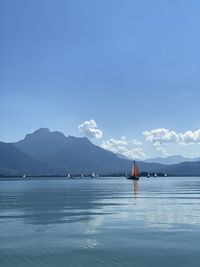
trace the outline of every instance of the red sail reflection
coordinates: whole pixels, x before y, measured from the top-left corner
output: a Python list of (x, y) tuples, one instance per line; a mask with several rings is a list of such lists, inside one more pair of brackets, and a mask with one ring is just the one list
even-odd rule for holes
[(133, 185), (134, 199), (136, 199), (138, 195), (139, 191), (139, 185), (137, 180), (134, 180)]

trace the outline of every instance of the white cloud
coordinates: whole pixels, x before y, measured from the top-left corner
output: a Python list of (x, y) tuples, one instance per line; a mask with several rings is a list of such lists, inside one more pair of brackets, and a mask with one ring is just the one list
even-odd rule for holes
[(144, 154), (143, 148), (132, 148), (130, 145), (132, 144), (132, 140), (126, 140), (128, 139), (123, 137), (120, 139), (116, 139), (112, 138), (106, 141), (103, 141), (101, 147), (105, 149), (114, 152), (112, 153), (120, 154), (130, 159), (143, 159), (145, 156), (145, 152)]
[(156, 147), (160, 146), (160, 142), (156, 141), (156, 142), (152, 144)]
[(139, 146), (142, 145), (142, 142), (136, 139), (132, 139), (131, 142), (135, 145)]
[(146, 156), (144, 151), (143, 148), (135, 148), (130, 151), (131, 153), (129, 158), (136, 159), (144, 159), (145, 157)]
[(162, 156), (167, 156), (168, 154), (164, 148), (160, 146), (156, 148), (156, 151)]
[(98, 128), (95, 120), (93, 119), (91, 119), (91, 120), (83, 122), (83, 123), (78, 126), (80, 133), (90, 138), (98, 138), (96, 139), (102, 138), (103, 134), (103, 132), (99, 129)]
[(183, 143), (187, 144), (190, 143), (200, 143), (200, 129), (197, 130), (193, 132), (191, 131), (184, 132), (186, 133), (181, 133), (179, 134), (180, 138), (180, 142)]
[(173, 143), (178, 141), (179, 139), (179, 138), (178, 134), (174, 131), (169, 130), (164, 128), (159, 128), (161, 129), (157, 129), (143, 132), (144, 138), (145, 136), (146, 141), (148, 141), (154, 144), (157, 143), (157, 144), (168, 143)]
[(112, 147), (112, 149), (117, 148), (123, 146), (127, 146), (128, 144), (128, 142), (123, 139), (116, 139), (112, 138), (106, 141), (103, 141), (102, 145), (105, 145), (107, 149), (111, 149)]
[(188, 131), (184, 133), (178, 133), (172, 130), (167, 129), (163, 128), (159, 128), (161, 129), (153, 129), (149, 131), (144, 131), (143, 134), (146, 140), (156, 146), (158, 146), (162, 144), (171, 143), (180, 143), (184, 144), (195, 143), (200, 143), (200, 129), (197, 130), (192, 132), (193, 131)]

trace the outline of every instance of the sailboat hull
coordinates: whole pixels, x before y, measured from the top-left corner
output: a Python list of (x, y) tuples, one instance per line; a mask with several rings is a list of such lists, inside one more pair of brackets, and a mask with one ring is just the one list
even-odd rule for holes
[(127, 177), (128, 180), (139, 180), (139, 177), (131, 176), (132, 177)]

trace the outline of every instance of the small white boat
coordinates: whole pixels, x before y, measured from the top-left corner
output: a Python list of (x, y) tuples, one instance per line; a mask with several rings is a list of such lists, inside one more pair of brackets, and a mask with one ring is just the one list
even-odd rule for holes
[(67, 178), (70, 178), (72, 176), (69, 174), (68, 173)]
[(81, 178), (84, 178), (84, 175), (82, 173)]
[(22, 178), (25, 179), (26, 177), (25, 173)]
[(149, 172), (148, 171), (147, 178), (150, 178), (151, 176)]
[(167, 174), (165, 172), (164, 177), (167, 177)]
[(154, 177), (157, 177), (157, 174), (155, 172)]
[(99, 178), (99, 176), (100, 175), (96, 174), (96, 177)]
[(95, 178), (95, 173), (93, 172), (91, 176), (93, 178)]

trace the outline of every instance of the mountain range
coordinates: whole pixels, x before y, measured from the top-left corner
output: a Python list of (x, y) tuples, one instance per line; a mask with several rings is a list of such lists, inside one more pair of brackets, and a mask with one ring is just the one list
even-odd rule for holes
[[(81, 138), (70, 136), (66, 137), (63, 133), (56, 131), (52, 132), (47, 128), (41, 128), (31, 134), (27, 134), (24, 139), (14, 143), (6, 143), (0, 142), (0, 175), (21, 175), (25, 173), (28, 175), (66, 175), (67, 173), (76, 174), (91, 174), (93, 171), (102, 175), (109, 174), (120, 174), (131, 171), (132, 165), (132, 161), (124, 158), (121, 158), (117, 155), (100, 147), (93, 144), (90, 140), (85, 137)], [(200, 175), (200, 160), (189, 162), (189, 160), (182, 162), (172, 161), (176, 159), (168, 157), (164, 159), (163, 158), (151, 159), (138, 162), (139, 167), (141, 172), (165, 172), (169, 175)], [(170, 164), (170, 162), (174, 162), (177, 164)], [(174, 156), (177, 160), (178, 160), (178, 156)]]
[(162, 157), (158, 157), (144, 160), (144, 162), (153, 163), (157, 163), (164, 164), (168, 165), (181, 163), (184, 162), (193, 162), (200, 161), (200, 158), (190, 158), (184, 157), (180, 155), (171, 155), (173, 156)]

